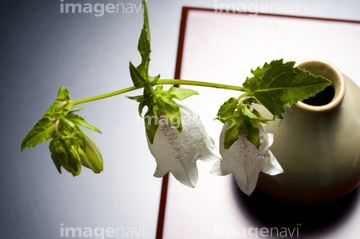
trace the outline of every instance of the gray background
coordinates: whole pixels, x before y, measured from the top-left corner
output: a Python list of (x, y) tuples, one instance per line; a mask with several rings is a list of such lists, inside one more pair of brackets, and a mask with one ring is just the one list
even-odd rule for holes
[[(131, 86), (131, 82), (128, 71), (128, 64), (130, 60), (136, 65), (141, 61), (136, 48), (138, 38), (142, 25), (142, 13), (107, 13), (101, 17), (97, 17), (92, 14), (60, 14), (60, 0), (44, 0), (30, 1), (2, 0), (0, 4), (0, 77), (1, 81), (0, 94), (1, 103), (0, 208), (0, 238), (60, 238), (61, 225), (72, 227), (134, 228), (143, 231), (141, 235), (147, 238), (155, 238), (161, 184), (161, 180), (152, 176), (156, 164), (147, 147), (143, 125), (137, 111), (137, 103), (120, 96), (88, 104), (80, 113), (89, 123), (99, 127), (103, 134), (89, 132), (101, 150), (104, 158), (104, 172), (97, 176), (85, 168), (79, 177), (74, 178), (68, 173), (58, 174), (48, 152), (48, 142), (19, 154), (21, 140), (53, 101), (61, 85), (68, 86), (73, 100), (109, 92)], [(271, 3), (275, 1), (189, 0), (164, 1), (156, 0), (149, 0), (149, 11), (152, 36), (152, 60), (150, 64), (150, 75), (161, 73), (162, 78), (172, 78), (174, 74), (181, 12), (182, 6), (193, 6), (213, 8), (215, 3), (239, 3), (250, 4)], [(297, 15), (360, 20), (360, 1), (320, 1), (298, 0), (298, 11), (290, 14)], [(139, 5), (141, 0), (114, 1), (106, 0), (89, 1), (89, 3), (131, 3)], [(276, 3), (296, 2), (283, 0)], [(125, 94), (135, 95), (141, 91)], [(77, 3), (81, 1), (64, 1)]]

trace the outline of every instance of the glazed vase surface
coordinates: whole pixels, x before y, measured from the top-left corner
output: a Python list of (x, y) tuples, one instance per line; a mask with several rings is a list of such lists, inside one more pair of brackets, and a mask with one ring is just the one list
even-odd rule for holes
[[(305, 69), (316, 75), (322, 75), (332, 81), (333, 95), (328, 102), (322, 105), (312, 105), (301, 102), (285, 108), (283, 119), (277, 119), (266, 126), (266, 132), (274, 134), (274, 142), (270, 149), (284, 169), (284, 173), (272, 177), (261, 172), (257, 186), (260, 190), (273, 197), (282, 201), (298, 204), (317, 204), (332, 201), (345, 195), (354, 189), (360, 182), (360, 90), (358, 86), (330, 63), (319, 59), (310, 59), (296, 63), (297, 67)], [(271, 117), (265, 109), (259, 109), (264, 116)]]

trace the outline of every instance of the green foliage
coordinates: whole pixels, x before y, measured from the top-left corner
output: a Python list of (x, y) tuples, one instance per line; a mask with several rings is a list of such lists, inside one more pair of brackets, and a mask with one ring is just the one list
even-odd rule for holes
[(52, 138), (55, 132), (55, 126), (51, 119), (47, 118), (41, 118), (26, 135), (21, 144), (20, 151), (21, 152), (30, 147), (35, 147), (36, 145), (48, 140)]
[(173, 99), (182, 100), (193, 95), (197, 95), (198, 94), (195, 90), (171, 87), (167, 90), (163, 90), (163, 86), (158, 86), (154, 89), (150, 89), (151, 93), (147, 93), (145, 88), (143, 95), (132, 97), (127, 98), (135, 100), (140, 103), (138, 108), (140, 116), (144, 107), (147, 106), (148, 110), (144, 118), (146, 131), (150, 142), (152, 145), (159, 123), (159, 119), (161, 115), (165, 115), (171, 124), (177, 126), (177, 129), (181, 134), (182, 128), (180, 110), (178, 106)]
[(282, 118), (282, 114), (285, 106), (290, 106), (295, 103), (303, 100), (317, 94), (331, 84), (331, 82), (322, 76), (316, 76), (305, 70), (294, 67), (295, 62), (289, 62), (283, 63), (283, 59), (273, 61), (269, 64), (266, 62), (262, 68), (259, 67), (255, 70), (251, 71), (254, 76), (246, 79), (243, 86), (249, 90), (249, 96), (253, 96), (272, 113), (275, 118)]
[(153, 77), (149, 76), (148, 71), (150, 59), (150, 55), (151, 51), (150, 44), (151, 39), (150, 36), (150, 29), (148, 15), (148, 9), (146, 0), (142, 0), (144, 12), (144, 21), (140, 36), (138, 42), (138, 50), (141, 56), (142, 61), (136, 68), (130, 61), (129, 66), (130, 74), (135, 87), (140, 88), (146, 86), (151, 86), (155, 85), (157, 81), (160, 77), (160, 75)]
[(173, 125), (177, 125), (178, 132), (182, 132), (182, 128), (180, 110), (177, 104), (172, 100), (175, 99), (182, 100), (193, 95), (198, 94), (195, 90), (171, 87), (168, 91), (163, 90), (163, 86), (157, 86), (154, 90), (153, 88), (161, 76), (152, 77), (148, 75), (148, 70), (150, 58), (150, 33), (147, 2), (143, 0), (144, 16), (144, 21), (143, 26), (138, 43), (138, 48), (142, 61), (136, 68), (130, 61), (129, 67), (132, 80), (135, 87), (140, 88), (144, 87), (143, 95), (128, 97), (129, 99), (136, 100), (139, 104), (138, 110), (141, 117), (144, 106), (147, 106), (148, 110), (145, 116), (145, 127), (149, 140), (152, 145), (159, 122), (159, 117), (164, 114)]
[(96, 173), (102, 172), (103, 163), (101, 154), (96, 145), (86, 133), (81, 130), (78, 126), (82, 126), (95, 131), (101, 133), (98, 128), (89, 124), (81, 117), (73, 113), (82, 109), (70, 110), (68, 106), (70, 102), (70, 95), (67, 88), (61, 87), (58, 92), (58, 95), (54, 102), (40, 119), (28, 133), (23, 140), (20, 147), (20, 152), (30, 147), (34, 147), (41, 143), (51, 139), (49, 146), (51, 157), (59, 173), (61, 173), (61, 167), (62, 167), (74, 176), (79, 175), (81, 171), (81, 164), (91, 169)]
[(295, 62), (289, 62), (283, 63), (283, 59), (273, 61), (269, 64), (265, 63), (263, 67), (251, 71), (254, 76), (246, 79), (243, 86), (247, 91), (246, 98), (242, 99), (231, 98), (222, 105), (219, 110), (217, 115), (217, 119), (224, 123), (230, 120), (231, 124), (225, 133), (224, 148), (227, 149), (238, 139), (238, 134), (241, 130), (246, 131), (248, 140), (259, 149), (260, 144), (259, 133), (255, 122), (266, 123), (271, 120), (263, 117), (259, 112), (254, 109), (251, 110), (251, 103), (260, 104), (266, 107), (273, 115), (273, 119), (278, 118), (282, 118), (282, 114), (285, 106), (291, 106), (292, 104), (317, 94), (331, 84), (329, 80), (321, 76), (316, 76), (302, 69), (294, 67)]
[[(256, 122), (260, 122), (265, 123), (271, 120), (267, 119), (261, 116), (261, 114), (254, 109), (250, 111), (250, 105), (245, 103), (238, 99), (232, 97), (221, 106), (219, 110), (217, 115), (217, 119), (224, 123), (231, 122), (231, 124), (225, 132), (224, 147), (226, 149), (230, 148), (230, 147), (238, 138), (239, 131), (246, 131), (247, 135), (247, 139), (259, 149), (260, 144), (259, 131), (256, 126)], [(252, 100), (246, 100), (246, 102), (252, 102)]]

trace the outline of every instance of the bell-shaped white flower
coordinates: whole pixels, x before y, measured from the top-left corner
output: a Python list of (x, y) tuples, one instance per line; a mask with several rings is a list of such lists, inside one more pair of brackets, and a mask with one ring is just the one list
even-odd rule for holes
[(250, 195), (255, 189), (257, 182), (259, 173), (263, 172), (270, 175), (276, 175), (281, 173), (284, 171), (277, 160), (269, 149), (273, 142), (273, 135), (266, 133), (264, 125), (259, 123), (258, 125), (260, 138), (260, 146), (258, 150), (248, 139), (245, 131), (239, 131), (239, 139), (233, 143), (229, 149), (224, 149), (224, 137), (226, 129), (231, 125), (231, 122), (226, 122), (223, 127), (220, 137), (220, 153), (222, 157), (222, 160), (216, 162), (214, 165), (211, 173), (218, 175), (226, 175), (230, 173), (233, 173), (238, 186), (245, 194)]
[(194, 112), (180, 102), (176, 101), (176, 102), (180, 109), (182, 129), (181, 133), (178, 132), (176, 125), (172, 125), (165, 115), (160, 115), (159, 125), (155, 135), (154, 142), (152, 145), (147, 137), (148, 145), (151, 153), (155, 158), (157, 165), (154, 175), (156, 177), (162, 177), (168, 172), (172, 173), (177, 180), (188, 187), (195, 187), (198, 177), (198, 171), (196, 163), (197, 160), (209, 161), (212, 160), (219, 160), (221, 157), (214, 143), (214, 141), (207, 133), (204, 126), (200, 120), (199, 115)]
[(195, 187), (198, 177), (198, 171), (196, 163), (197, 160), (220, 160), (220, 155), (213, 141), (207, 133), (198, 115), (182, 104), (177, 101), (176, 102), (180, 109), (181, 120), (182, 124), (182, 132), (179, 133), (176, 126), (172, 125), (164, 115), (160, 115), (159, 125), (155, 135), (153, 144), (150, 143), (148, 137), (147, 139), (149, 148), (157, 163), (157, 167), (154, 174), (155, 177), (163, 177), (167, 172), (171, 172), (176, 179), (185, 185), (191, 187)]

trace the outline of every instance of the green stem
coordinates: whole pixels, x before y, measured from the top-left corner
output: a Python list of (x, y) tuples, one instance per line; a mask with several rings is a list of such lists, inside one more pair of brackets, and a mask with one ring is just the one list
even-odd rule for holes
[(243, 87), (228, 85), (215, 83), (207, 82), (196, 81), (182, 80), (164, 79), (163, 80), (159, 80), (157, 81), (157, 85), (163, 85), (167, 84), (178, 85), (188, 85), (199, 86), (215, 88), (222, 89), (232, 90), (239, 91), (243, 91), (247, 92), (249, 90)]
[(138, 89), (134, 86), (133, 86), (131, 87), (130, 87), (116, 91), (109, 93), (92, 97), (76, 100), (70, 102), (68, 106), (70, 108), (75, 105), (89, 102), (98, 100), (107, 98), (118, 95), (132, 91)]
[[(164, 79), (162, 80), (158, 80), (156, 84), (157, 85), (189, 85), (206, 87), (210, 87), (214, 88), (232, 90), (239, 91), (243, 91), (247, 92), (249, 90), (245, 88), (237, 86), (228, 85), (215, 83), (196, 81), (182, 80), (168, 79)], [(68, 105), (67, 106), (69, 109), (75, 105), (76, 105), (89, 102), (107, 98), (125, 93), (138, 89), (140, 89), (133, 86), (124, 89), (105, 94), (78, 100), (70, 101)]]

